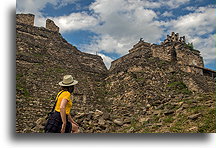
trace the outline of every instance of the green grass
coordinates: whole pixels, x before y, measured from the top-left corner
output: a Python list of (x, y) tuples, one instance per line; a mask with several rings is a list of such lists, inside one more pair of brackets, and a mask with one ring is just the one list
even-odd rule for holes
[(184, 45), (185, 47), (190, 49), (192, 51), (201, 52), (198, 50), (194, 49), (193, 43), (185, 43)]
[(16, 80), (19, 81), (23, 76), (23, 74), (17, 73), (16, 76)]
[(30, 92), (25, 88), (18, 84), (17, 83), (16, 88), (17, 90), (21, 91), (21, 92), (25, 97), (29, 97), (30, 96)]
[[(170, 129), (171, 132), (180, 133), (186, 132), (190, 132), (195, 133), (193, 132), (200, 133), (214, 133), (216, 129), (216, 118), (215, 120), (216, 113), (216, 109), (212, 107), (205, 105), (205, 103), (207, 100), (211, 100), (213, 97), (215, 101), (215, 95), (206, 95), (202, 94), (197, 98), (196, 102), (191, 101), (189, 102), (188, 100), (183, 103), (185, 103), (189, 105), (189, 106), (190, 107), (186, 108), (185, 113), (178, 115), (175, 121), (173, 122), (175, 122)], [(198, 114), (196, 113), (201, 113), (201, 116), (194, 120), (192, 120), (188, 119), (188, 116), (194, 114)], [(168, 117), (163, 120), (166, 122), (168, 122), (172, 120), (170, 117)], [(198, 128), (194, 131), (189, 131), (190, 127), (191, 129), (192, 127), (196, 127)]]
[(66, 71), (67, 70), (61, 67), (50, 67), (49, 69), (48, 67), (44, 73), (47, 77), (48, 76), (54, 72), (55, 73), (65, 73)]
[(187, 123), (186, 125), (187, 117), (183, 115), (179, 115), (177, 118), (177, 119), (174, 124), (170, 127), (170, 132), (177, 133), (183, 133), (184, 132), (184, 128), (185, 130), (186, 128)]
[(162, 120), (166, 123), (171, 123), (175, 120), (174, 119), (171, 115), (166, 117)]
[(44, 56), (42, 54), (38, 53), (34, 53), (33, 56), (35, 57), (42, 58)]
[(24, 97), (29, 97), (30, 95), (30, 93), (26, 87), (25, 89), (26, 85), (25, 81), (22, 80), (23, 76), (23, 74), (17, 73), (16, 76), (16, 90), (20, 91), (22, 95), (26, 96)]
[(173, 90), (177, 93), (187, 94), (191, 94), (192, 92), (190, 90), (189, 91), (187, 87), (183, 82), (177, 81), (178, 82), (173, 82), (168, 84), (167, 87), (172, 90)]
[(173, 82), (169, 84), (168, 83), (167, 87), (175, 89), (184, 89), (188, 87), (182, 82)]
[(203, 120), (203, 124), (199, 125), (198, 128), (198, 132), (201, 133), (208, 133), (215, 132), (216, 126), (215, 116), (216, 112), (215, 108), (213, 109), (211, 109), (207, 111), (207, 113), (203, 115), (203, 119), (201, 120)]

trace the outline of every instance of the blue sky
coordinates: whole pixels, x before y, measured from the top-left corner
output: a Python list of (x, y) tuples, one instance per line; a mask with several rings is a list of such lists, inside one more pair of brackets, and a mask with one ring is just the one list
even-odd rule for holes
[(186, 36), (186, 42), (193, 42), (195, 48), (201, 51), (201, 55), (204, 59), (205, 67), (216, 70), (216, 33), (216, 12), (215, 10), (216, 6), (214, 0), (17, 0), (16, 7), (16, 13), (32, 13), (36, 15), (35, 22), (35, 26), (45, 26), (45, 20), (48, 18), (52, 19), (60, 27), (60, 31), (63, 37), (70, 43), (82, 51), (94, 54), (97, 52), (103, 59), (107, 67), (109, 67), (111, 62), (112, 61), (128, 53), (128, 50), (142, 37), (145, 41), (158, 44), (165, 39), (166, 35), (174, 31), (182, 36)]

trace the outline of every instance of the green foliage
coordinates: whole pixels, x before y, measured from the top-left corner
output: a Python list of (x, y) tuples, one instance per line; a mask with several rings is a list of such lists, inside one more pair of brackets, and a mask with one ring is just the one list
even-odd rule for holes
[(30, 95), (29, 91), (25, 88), (18, 84), (16, 85), (16, 89), (22, 93), (25, 97), (29, 97)]
[(198, 50), (194, 49), (193, 43), (188, 43), (186, 44), (185, 42), (185, 47), (188, 48), (193, 51), (197, 51), (200, 52)]
[(178, 93), (187, 94), (191, 94), (191, 91), (189, 91), (186, 85), (182, 82), (173, 82), (169, 84), (168, 83), (167, 87), (172, 90), (176, 91)]
[(187, 43), (186, 45), (189, 49), (193, 50), (194, 48), (193, 43)]
[(166, 123), (172, 123), (174, 121), (173, 117), (169, 116), (165, 118), (164, 121)]
[(57, 73), (61, 73), (59, 74), (64, 73), (67, 71), (63, 68), (61, 67), (49, 67), (49, 69), (48, 67), (44, 73), (45, 75), (50, 76), (50, 74), (54, 73), (52, 72)]
[(174, 82), (169, 84), (166, 86), (173, 89), (184, 89), (188, 87), (182, 82)]
[(17, 73), (16, 76), (16, 90), (20, 92), (21, 92), (21, 95), (22, 93), (25, 97), (29, 97), (30, 95), (30, 94), (26, 87), (26, 83), (23, 79), (22, 81), (23, 77), (23, 74)]
[(214, 108), (209, 110), (208, 109), (207, 113), (202, 116), (204, 116), (202, 122), (203, 120), (203, 124), (199, 125), (198, 130), (199, 133), (208, 133), (214, 131), (215, 131), (216, 127), (216, 123), (215, 118), (216, 109)]
[(16, 81), (20, 81), (23, 76), (23, 74), (17, 73), (16, 76)]
[(186, 123), (188, 119), (187, 118), (185, 115), (179, 115), (177, 118), (177, 119), (174, 124), (170, 127), (170, 132), (177, 133), (183, 133), (184, 131), (185, 128), (186, 130), (186, 126), (187, 124)]
[(157, 62), (157, 66), (160, 68), (161, 68), (167, 64), (168, 62), (164, 60), (160, 60)]
[(54, 72), (60, 73), (64, 73), (65, 71), (65, 69), (61, 67), (56, 67), (54, 70)]
[(38, 58), (42, 58), (43, 56), (43, 54), (38, 53), (34, 53), (33, 56)]

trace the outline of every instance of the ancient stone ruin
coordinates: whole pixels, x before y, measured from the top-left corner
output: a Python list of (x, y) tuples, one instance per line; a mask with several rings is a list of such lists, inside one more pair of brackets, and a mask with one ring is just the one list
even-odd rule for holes
[(129, 50), (129, 54), (126, 55), (112, 62), (110, 70), (116, 69), (115, 68), (124, 61), (130, 58), (132, 58), (138, 55), (142, 55), (148, 57), (157, 57), (162, 60), (171, 61), (176, 63), (180, 66), (181, 70), (186, 72), (203, 75), (207, 75), (213, 77), (216, 75), (215, 71), (209, 70), (211, 69), (204, 68), (204, 64), (203, 59), (200, 55), (200, 51), (192, 49), (191, 48), (187, 46), (185, 36), (181, 37), (180, 38), (178, 33), (176, 33), (172, 32), (171, 35), (167, 35), (167, 38), (159, 45), (153, 44), (146, 42), (141, 38), (138, 43), (134, 45), (132, 49)]
[[(17, 22), (29, 25), (34, 26), (34, 23), (35, 15), (31, 14), (17, 14), (16, 16), (16, 20)], [(59, 32), (59, 27), (55, 24), (53, 20), (49, 19), (47, 19), (46, 22), (46, 29), (51, 30), (49, 31)]]
[(53, 31), (58, 32), (59, 32), (59, 27), (55, 25), (54, 21), (53, 21), (49, 19), (47, 19), (46, 22), (46, 28)]
[[(108, 70), (100, 56), (79, 51), (76, 47), (67, 42), (61, 35), (58, 28), (53, 21), (48, 19), (46, 22), (46, 27), (38, 27), (34, 26), (34, 15), (30, 14), (17, 14), (16, 31), (16, 133), (28, 133), (43, 132), (45, 122), (45, 118), (51, 110), (55, 100), (55, 96), (59, 90), (58, 82), (61, 81), (63, 76), (70, 73), (79, 82), (76, 87), (73, 99), (73, 108), (71, 114), (76, 122), (80, 125), (81, 132), (88, 133), (140, 133), (197, 132), (215, 132), (215, 114), (215, 98), (212, 94), (215, 90), (215, 81), (210, 77), (215, 77), (215, 71), (204, 68), (202, 58), (197, 50), (192, 49), (188, 47), (185, 41), (185, 37), (181, 37), (177, 34), (173, 33), (160, 45), (153, 44), (146, 42), (141, 38), (126, 55), (112, 62), (111, 68)], [(176, 125), (172, 124), (182, 119), (186, 120), (185, 124)], [(212, 121), (211, 128), (204, 129), (195, 126), (204, 124), (207, 128)], [(190, 111), (195, 107), (198, 107), (200, 113), (194, 113)], [(174, 130), (180, 127), (179, 131)], [(204, 123), (205, 120), (209, 122)], [(185, 128), (186, 123), (188, 127)]]
[(185, 38), (185, 36), (179, 37), (179, 33), (172, 32), (170, 37), (170, 35), (167, 35), (167, 38), (164, 40), (165, 41), (160, 44), (164, 44), (174, 42), (186, 43)]
[(34, 24), (34, 20), (35, 16), (32, 14), (17, 14), (16, 17), (16, 21), (24, 24), (31, 25), (33, 26)]
[[(211, 70), (204, 68), (203, 58), (200, 56), (200, 52), (197, 50), (193, 50), (187, 46), (185, 36), (179, 37), (179, 33), (172, 32), (171, 35), (167, 35), (167, 38), (159, 45), (149, 43), (144, 41), (143, 38), (140, 38), (139, 42), (133, 46), (133, 48), (129, 50), (129, 54), (126, 55), (112, 62), (110, 70), (114, 69), (115, 67), (123, 61), (138, 55), (143, 55), (153, 57), (157, 57), (163, 60), (175, 62), (181, 65), (181, 70), (192, 73), (197, 74), (204, 75), (208, 75), (212, 77), (215, 77), (215, 72)], [(35, 16), (32, 14), (17, 14), (16, 17), (17, 22), (25, 24), (34, 26), (34, 20)], [(47, 29), (54, 32), (59, 32), (59, 28), (51, 19), (47, 19), (46, 22), (46, 29)]]

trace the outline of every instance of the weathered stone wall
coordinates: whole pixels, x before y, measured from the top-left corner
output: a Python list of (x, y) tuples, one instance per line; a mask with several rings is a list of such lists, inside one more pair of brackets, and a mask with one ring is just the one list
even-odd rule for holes
[(188, 65), (181, 65), (180, 68), (182, 71), (190, 73), (195, 74), (203, 75), (203, 70), (199, 68)]
[(153, 57), (158, 57), (163, 60), (170, 61), (174, 58), (173, 55), (174, 50), (172, 46), (168, 46), (156, 45), (152, 45), (152, 46), (151, 48)]
[(204, 67), (203, 59), (200, 55), (198, 51), (193, 51), (186, 48), (182, 48), (184, 49), (179, 50), (181, 49), (176, 49), (177, 59), (177, 60), (179, 64), (188, 65), (192, 65), (200, 67)]
[(151, 44), (143, 41), (139, 41), (138, 43), (134, 45), (132, 49), (129, 50), (129, 53), (134, 52), (140, 50), (149, 50), (149, 49), (151, 45)]
[(16, 21), (21, 23), (34, 26), (34, 20), (35, 16), (32, 14), (17, 14), (16, 17)]
[[(70, 73), (74, 78), (79, 81), (75, 90), (76, 93), (81, 94), (86, 98), (87, 105), (91, 105), (97, 100), (93, 97), (93, 94), (97, 94), (95, 90), (97, 85), (106, 74), (107, 70), (100, 56), (88, 54), (80, 51), (75, 47), (67, 42), (61, 35), (60, 33), (49, 30), (43, 27), (38, 27), (18, 22), (16, 24), (16, 98), (16, 132), (29, 132), (25, 129), (34, 127), (37, 120), (41, 117), (45, 117), (52, 107), (54, 98), (50, 98), (55, 96), (59, 90), (58, 82), (62, 80), (63, 76)], [(77, 98), (83, 100), (84, 97)]]
[(203, 59), (200, 55), (200, 52), (195, 50), (192, 50), (188, 48), (183, 45), (177, 45), (176, 47), (175, 45), (176, 59), (177, 63), (181, 65), (181, 70), (187, 72), (195, 74), (198, 74), (203, 75), (203, 71), (202, 69), (204, 66)]
[(50, 30), (55, 32), (59, 32), (59, 27), (54, 23), (55, 22), (49, 19), (47, 19), (46, 22), (46, 28)]
[(133, 58), (137, 56), (142, 56), (146, 54), (146, 53), (150, 53), (149, 56), (156, 57), (157, 57), (162, 60), (170, 61), (175, 62), (181, 65), (180, 67), (182, 71), (188, 72), (190, 73), (203, 75), (203, 73), (202, 69), (196, 67), (204, 67), (203, 60), (204, 59), (200, 56), (200, 52), (196, 50), (189, 49), (185, 44), (185, 38), (183, 37), (180, 39), (184, 38), (184, 40), (180, 42), (179, 40), (179, 36), (178, 34), (172, 33), (173, 34), (167, 38), (169, 39), (167, 39), (169, 42), (164, 43), (160, 45), (152, 44), (145, 42), (141, 40), (136, 44), (134, 45), (132, 49), (129, 50), (129, 54), (126, 55), (112, 62), (110, 70), (116, 69), (120, 65), (125, 61), (129, 59)]
[(167, 35), (167, 37), (162, 43), (161, 41), (161, 45), (173, 42), (178, 43), (183, 43), (184, 45), (185, 41), (185, 36), (181, 37), (179, 37), (179, 34), (174, 32), (172, 32), (171, 35)]
[(123, 63), (129, 59), (135, 58), (139, 58), (141, 57), (145, 59), (146, 58), (148, 58), (152, 56), (152, 53), (150, 48), (146, 48), (146, 46), (140, 46), (137, 48), (132, 48), (129, 53), (129, 54), (126, 55), (114, 61), (112, 61), (110, 69), (110, 71), (113, 71), (114, 69), (118, 69), (119, 65), (123, 65), (121, 64)]
[[(202, 92), (215, 91), (214, 82), (210, 83), (209, 77), (197, 76), (191, 73), (185, 73), (179, 70), (178, 64), (152, 57), (152, 53), (151, 46), (156, 47), (155, 45), (146, 44), (146, 47), (142, 43), (132, 49), (130, 53), (117, 60), (112, 62), (111, 71), (108, 72), (100, 56), (88, 54), (82, 52), (62, 38), (61, 34), (51, 29), (40, 27), (36, 27), (32, 25), (27, 25), (22, 22), (16, 22), (16, 43), (17, 47), (16, 54), (16, 132), (43, 132), (43, 125), (38, 130), (36, 127), (41, 118), (46, 116), (51, 109), (54, 102), (54, 98), (59, 90), (58, 82), (62, 80), (62, 77), (66, 74), (72, 74), (75, 79), (79, 81), (75, 89), (75, 93), (79, 94), (73, 101), (73, 106), (72, 115), (76, 121), (84, 131), (89, 133), (106, 132), (126, 132), (124, 131), (118, 131), (122, 126), (128, 129), (135, 123), (142, 123), (138, 120), (134, 120), (134, 117), (141, 117), (141, 119), (146, 116), (151, 123), (155, 128), (155, 114), (167, 113), (167, 108), (162, 106), (166, 104), (170, 106), (167, 102), (176, 98), (177, 102), (171, 102), (179, 105), (179, 98), (184, 99), (184, 94), (170, 90), (168, 86), (171, 82), (184, 82), (190, 90), (195, 91)], [(172, 60), (173, 55), (172, 53), (174, 48), (167, 53), (172, 57), (163, 55), (165, 59)], [(165, 109), (160, 113), (158, 113), (159, 106)], [(157, 107), (157, 109), (154, 113), (152, 109)], [(164, 50), (169, 48), (165, 45)], [(189, 96), (186, 92), (185, 96)], [(163, 124), (159, 124), (160, 128)], [(176, 113), (173, 110), (172, 114)], [(159, 48), (164, 46), (157, 46)]]
[(169, 43), (171, 44), (159, 45), (154, 45), (151, 47), (153, 55), (153, 57), (158, 57), (163, 60), (171, 61), (174, 60), (178, 63), (182, 65), (192, 65), (200, 67), (204, 67), (203, 60), (203, 59), (200, 55), (199, 51), (193, 50), (187, 49), (189, 48), (183, 48), (185, 47), (181, 44), (176, 44), (176, 45)]

